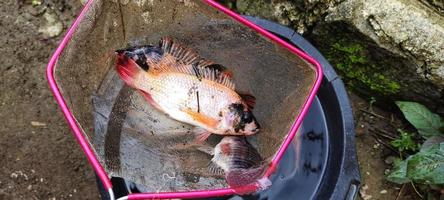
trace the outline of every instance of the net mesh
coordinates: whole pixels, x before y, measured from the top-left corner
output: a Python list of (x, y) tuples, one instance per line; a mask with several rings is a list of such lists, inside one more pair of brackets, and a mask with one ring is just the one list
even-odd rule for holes
[[(157, 44), (161, 37), (170, 36), (198, 52), (202, 56), (227, 67), (233, 72), (235, 85), (239, 91), (248, 91), (256, 97), (256, 105), (253, 112), (262, 127), (261, 131), (248, 139), (264, 160), (273, 156), (284, 139), (306, 99), (315, 80), (315, 71), (308, 63), (222, 13), (200, 1), (183, 0), (165, 1), (152, 0), (144, 1), (104, 1), (96, 0), (88, 11), (69, 43), (59, 58), (56, 68), (56, 80), (68, 105), (99, 160), (109, 175), (120, 177), (137, 184), (143, 192), (185, 191), (201, 189), (214, 189), (228, 187), (224, 177), (211, 172), (208, 168), (212, 155), (193, 145), (193, 134), (189, 134), (192, 126), (173, 120), (150, 106), (138, 92), (123, 83), (114, 70), (115, 61), (114, 54), (115, 50), (138, 45)], [(221, 140), (221, 136), (211, 136), (204, 144), (212, 148)]]

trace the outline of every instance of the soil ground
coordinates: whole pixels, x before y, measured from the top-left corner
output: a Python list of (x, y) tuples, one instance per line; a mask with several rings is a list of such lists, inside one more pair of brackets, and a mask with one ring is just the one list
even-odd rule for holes
[(10, 1), (6, 2), (2, 1), (0, 9), (0, 102), (0, 199), (99, 199), (93, 173), (70, 131), (48, 87), (45, 77), (45, 68), (49, 58), (61, 37), (49, 38), (37, 31), (46, 23), (41, 9), (50, 10), (58, 15), (66, 28), (78, 13), (81, 5), (78, 1), (45, 1), (44, 5), (32, 6), (30, 1)]
[[(50, 56), (62, 36), (50, 37), (37, 31), (46, 24), (43, 12), (50, 12), (55, 13), (63, 24), (64, 30), (68, 27), (81, 8), (79, 1), (48, 0), (41, 5), (32, 5), (32, 0), (20, 0), (3, 3), (0, 7), (0, 72), (0, 169), (0, 199), (95, 199), (99, 198), (94, 174), (77, 144), (51, 94), (45, 78), (45, 66)], [(389, 183), (384, 180), (384, 172), (391, 167), (385, 161), (386, 157), (394, 154), (389, 149), (377, 141), (374, 133), (382, 130), (395, 134), (396, 128), (401, 122), (397, 119), (391, 120), (391, 114), (375, 108), (371, 109), (369, 103), (353, 94), (350, 94), (355, 114), (357, 139), (357, 147), (364, 187), (361, 191), (360, 198), (369, 199), (396, 199), (399, 194), (399, 199), (417, 199), (416, 194), (411, 192), (410, 185), (404, 187), (400, 195), (401, 186)]]
[(399, 185), (384, 180), (386, 175), (392, 167), (393, 159), (398, 156), (398, 152), (390, 145), (390, 140), (386, 137), (392, 137), (396, 138), (398, 134), (396, 129), (406, 127), (405, 121), (394, 114), (370, 105), (370, 103), (352, 93), (348, 93), (352, 104), (355, 122), (356, 145), (362, 180), (360, 194), (360, 198), (365, 200), (372, 199), (402, 200), (419, 199), (419, 196), (414, 191), (411, 184)]

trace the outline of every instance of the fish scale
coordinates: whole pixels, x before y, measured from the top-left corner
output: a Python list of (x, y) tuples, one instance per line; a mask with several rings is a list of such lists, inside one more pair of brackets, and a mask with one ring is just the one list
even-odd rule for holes
[[(137, 87), (145, 91), (149, 91), (151, 96), (161, 107), (163, 109), (179, 111), (184, 108), (188, 108), (197, 112), (198, 108), (197, 97), (195, 91), (199, 91), (199, 102), (200, 112), (214, 118), (219, 118), (218, 113), (213, 111), (218, 111), (226, 107), (232, 102), (239, 102), (241, 101), (240, 97), (229, 89), (219, 84), (215, 84), (206, 80), (199, 81), (195, 76), (175, 73), (163, 73), (158, 76), (147, 73), (137, 81)], [(190, 94), (188, 93), (193, 86), (197, 86), (196, 90)], [(185, 103), (190, 99), (189, 103)]]

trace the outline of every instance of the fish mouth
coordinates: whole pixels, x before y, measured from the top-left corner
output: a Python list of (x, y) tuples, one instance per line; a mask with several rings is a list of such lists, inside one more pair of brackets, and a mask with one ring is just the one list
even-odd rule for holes
[(120, 55), (124, 54), (126, 50), (124, 49), (119, 49), (121, 50), (116, 50), (115, 53), (116, 55)]
[(118, 56), (123, 56), (133, 60), (134, 61), (144, 70), (146, 71), (149, 69), (149, 65), (147, 64), (147, 60), (150, 59), (154, 59), (160, 57), (163, 53), (162, 49), (158, 47), (153, 46), (149, 45), (144, 45), (146, 46), (138, 46), (125, 49), (116, 50), (115, 53)]
[(260, 131), (261, 127), (257, 122), (258, 121), (254, 120), (253, 121), (247, 124), (245, 124), (244, 129), (245, 130), (244, 134), (247, 135), (251, 135), (256, 134)]
[(260, 127), (258, 127), (252, 130), (253, 133), (258, 133), (260, 131)]
[(256, 128), (248, 131), (245, 131), (244, 134), (246, 136), (257, 134), (260, 130), (260, 128)]

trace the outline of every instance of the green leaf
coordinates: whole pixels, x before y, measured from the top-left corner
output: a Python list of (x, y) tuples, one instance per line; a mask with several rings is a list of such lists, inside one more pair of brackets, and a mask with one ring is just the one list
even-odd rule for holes
[(400, 129), (398, 129), (399, 134), (400, 132), (400, 137), (396, 139), (391, 142), (391, 145), (396, 148), (401, 152), (410, 150), (411, 151), (416, 151), (421, 147), (414, 141), (413, 137), (414, 135), (415, 134), (406, 132)]
[(443, 135), (444, 133), (444, 120), (442, 117), (441, 119), (440, 131)]
[(440, 134), (440, 128), (444, 123), (440, 116), (434, 113), (433, 113), (424, 106), (418, 103), (414, 102), (409, 102), (397, 101), (396, 103), (397, 105), (403, 113), (406, 119), (418, 130), (422, 137), (427, 138)]
[(404, 183), (411, 181), (418, 183), (427, 184), (444, 184), (444, 143), (440, 143), (433, 146), (429, 148), (423, 149), (415, 155), (409, 156), (406, 160), (396, 163), (395, 162), (395, 167), (391, 173), (387, 177), (388, 180), (399, 184)]
[(400, 184), (406, 183), (410, 182), (410, 180), (407, 176), (407, 160), (402, 160), (404, 161), (399, 160), (395, 160), (394, 167), (394, 168), (391, 172), (387, 177), (387, 180)]
[(439, 136), (434, 136), (429, 138), (425, 141), (424, 142), (421, 147), (421, 151), (423, 151), (427, 149), (428, 148), (432, 147), (437, 144), (442, 143), (444, 142), (444, 135), (437, 135)]
[(444, 184), (444, 143), (440, 143), (424, 150), (410, 157), (408, 161), (407, 172), (407, 176), (415, 182), (427, 184)]

